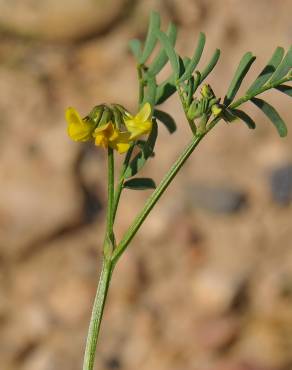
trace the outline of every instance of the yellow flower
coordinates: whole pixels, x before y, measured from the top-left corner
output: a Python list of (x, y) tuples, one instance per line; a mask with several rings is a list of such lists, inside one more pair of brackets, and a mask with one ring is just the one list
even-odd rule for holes
[(134, 116), (127, 112), (126, 113), (124, 117), (124, 121), (127, 129), (131, 134), (130, 136), (130, 140), (136, 139), (141, 136), (150, 132), (152, 128), (151, 111), (151, 106), (149, 103), (145, 103), (138, 113)]
[(94, 129), (94, 127), (92, 123), (81, 118), (79, 114), (74, 108), (70, 107), (66, 110), (65, 116), (68, 124), (68, 128), (67, 130), (70, 138), (75, 141), (87, 141), (91, 139), (92, 137), (92, 133)]
[(117, 130), (114, 126), (112, 122), (109, 122), (105, 124), (98, 127), (94, 130), (93, 136), (95, 139), (95, 144), (104, 148), (110, 147), (116, 150), (120, 153), (124, 153), (129, 149), (130, 145), (130, 133), (126, 132), (121, 132)]

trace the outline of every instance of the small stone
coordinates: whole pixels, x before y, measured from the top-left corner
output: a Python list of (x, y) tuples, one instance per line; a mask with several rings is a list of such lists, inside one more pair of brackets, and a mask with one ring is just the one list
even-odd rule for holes
[(26, 1), (8, 2), (2, 1), (0, 4), (0, 28), (18, 35), (51, 40), (71, 40), (83, 38), (103, 31), (109, 27), (113, 28), (123, 13), (127, 0), (104, 1), (100, 0), (90, 1), (92, 0), (59, 1), (55, 0), (49, 1)]
[(195, 184), (189, 187), (188, 194), (188, 202), (195, 208), (199, 208), (204, 209), (211, 212), (216, 213), (230, 214), (235, 213), (242, 209), (247, 203), (247, 197), (245, 193), (227, 186), (219, 186), (197, 185)]
[(239, 324), (238, 320), (234, 317), (228, 316), (230, 317), (225, 317), (215, 318), (202, 321), (199, 326), (197, 330), (198, 342), (204, 349), (211, 350), (223, 349), (226, 348), (233, 343), (239, 333)]
[(270, 187), (272, 195), (273, 200), (280, 205), (284, 206), (290, 204), (292, 197), (292, 164), (287, 164), (276, 168), (275, 167), (270, 176)]
[(105, 368), (109, 370), (116, 370), (121, 368), (121, 364), (119, 358), (115, 357), (117, 356), (113, 356), (105, 360)]
[(220, 315), (225, 313), (234, 306), (234, 304), (240, 293), (242, 288), (242, 281), (238, 281), (224, 273), (213, 269), (205, 268), (195, 274), (192, 285), (193, 289), (194, 306), (198, 312), (204, 316), (213, 316)]

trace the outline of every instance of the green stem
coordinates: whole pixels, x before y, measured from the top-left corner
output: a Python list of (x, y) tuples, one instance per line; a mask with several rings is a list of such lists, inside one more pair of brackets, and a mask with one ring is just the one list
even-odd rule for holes
[(93, 370), (95, 358), (96, 350), (97, 343), (101, 324), (104, 308), (105, 303), (107, 296), (110, 281), (112, 272), (112, 264), (104, 259), (101, 273), (97, 291), (93, 306), (89, 329), (87, 339), (83, 365), (83, 370)]
[(123, 189), (124, 179), (124, 175), (127, 168), (132, 155), (133, 149), (134, 149), (134, 145), (132, 145), (129, 149), (126, 155), (121, 171), (119, 179), (115, 192), (113, 206), (113, 223), (115, 220), (116, 214), (120, 198)]
[(142, 103), (144, 98), (144, 89), (143, 72), (142, 74), (143, 66), (139, 64), (137, 66), (137, 71), (139, 86), (139, 107)]
[(107, 213), (107, 227), (106, 225), (107, 234), (110, 238), (112, 240), (113, 236), (114, 208), (114, 153), (112, 148), (108, 148), (108, 192)]
[(154, 206), (165, 191), (176, 175), (189, 157), (202, 139), (206, 135), (204, 134), (195, 136), (187, 147), (170, 169), (163, 179), (159, 185), (147, 200), (145, 205), (142, 211), (138, 215), (131, 226), (125, 234), (123, 238), (117, 247), (114, 251), (111, 259), (114, 265), (115, 265), (119, 258), (127, 247)]

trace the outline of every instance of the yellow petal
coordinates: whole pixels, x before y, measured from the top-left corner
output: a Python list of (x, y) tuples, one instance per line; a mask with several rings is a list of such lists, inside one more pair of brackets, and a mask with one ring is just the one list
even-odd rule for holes
[(103, 132), (110, 131), (111, 133), (113, 129), (112, 124), (113, 123), (109, 122), (108, 123), (97, 127), (94, 131), (93, 135), (95, 138), (95, 135), (100, 133)]
[(130, 138), (131, 134), (128, 132), (120, 132), (117, 130), (115, 130), (117, 135), (115, 139), (113, 141), (111, 137), (110, 140), (110, 144), (109, 144), (112, 148), (116, 150), (121, 154), (125, 152), (129, 149), (131, 142)]
[(128, 151), (130, 147), (130, 143), (126, 143), (114, 142), (115, 143), (111, 143), (110, 145), (113, 149), (117, 150), (120, 154), (124, 153)]
[(107, 148), (108, 146), (108, 140), (103, 133), (98, 133), (95, 137), (95, 145), (100, 146), (104, 148)]
[(82, 124), (82, 119), (79, 114), (78, 111), (71, 107), (70, 107), (66, 109), (65, 116), (66, 120), (68, 123), (69, 124)]
[(140, 122), (143, 122), (147, 120), (151, 117), (151, 113), (152, 109), (151, 110), (151, 106), (148, 102), (146, 103), (145, 103), (138, 113), (136, 115), (134, 118), (136, 120)]
[(77, 141), (86, 141), (90, 139), (91, 137), (91, 128), (85, 125), (73, 124), (73, 123), (68, 126), (68, 135), (72, 140)]
[(91, 135), (93, 128), (92, 124), (87, 121), (83, 120), (82, 119), (79, 114), (74, 108), (71, 107), (66, 110), (65, 114), (66, 120), (68, 123), (68, 134), (71, 139), (75, 141), (86, 141), (91, 139)]
[(139, 124), (140, 125), (131, 125), (127, 126), (127, 128), (130, 132), (131, 134), (130, 139), (132, 140), (136, 139), (141, 136), (147, 134), (151, 131), (152, 127), (152, 121), (147, 120), (147, 121), (144, 122)]

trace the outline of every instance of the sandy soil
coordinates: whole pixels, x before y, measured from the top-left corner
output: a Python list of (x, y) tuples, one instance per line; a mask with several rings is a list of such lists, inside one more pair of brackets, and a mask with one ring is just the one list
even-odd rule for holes
[[(13, 2), (13, 6), (0, 0), (0, 128), (0, 364), (2, 370), (77, 370), (81, 368), (84, 343), (101, 260), (101, 242), (103, 238), (106, 185), (104, 153), (89, 146), (74, 144), (67, 137), (63, 110), (71, 104), (85, 115), (93, 105), (102, 102), (120, 102), (135, 111), (137, 86), (134, 61), (128, 51), (126, 42), (132, 37), (144, 37), (150, 9), (161, 11), (164, 26), (172, 19), (180, 26), (178, 50), (191, 55), (199, 30), (207, 33), (206, 61), (216, 47), (222, 49), (222, 59), (210, 81), (218, 97), (225, 93), (232, 72), (247, 49), (252, 51), (259, 57), (246, 82), (251, 82), (277, 46), (290, 47), (292, 1), (189, 0), (107, 1), (96, 0), (96, 7), (86, 0), (81, 13), (80, 2)], [(271, 178), (277, 169), (286, 168), (292, 164), (292, 135), (280, 140), (274, 128), (255, 108), (249, 108), (258, 125), (256, 132), (239, 123), (220, 124), (202, 143), (136, 237), (114, 274), (97, 354), (97, 369), (214, 370), (288, 370), (292, 368), (292, 279), (291, 174), (279, 180), (287, 193), (283, 202), (279, 202), (279, 186), (272, 193)], [(171, 136), (161, 127), (155, 157), (142, 172), (152, 176), (158, 181), (188, 141), (190, 134), (177, 99), (173, 98), (163, 106), (177, 119), (178, 131)], [(116, 232), (120, 238), (149, 193), (124, 191)], [(287, 97), (275, 93), (266, 95), (277, 107), (290, 128), (291, 124), (291, 103)]]

